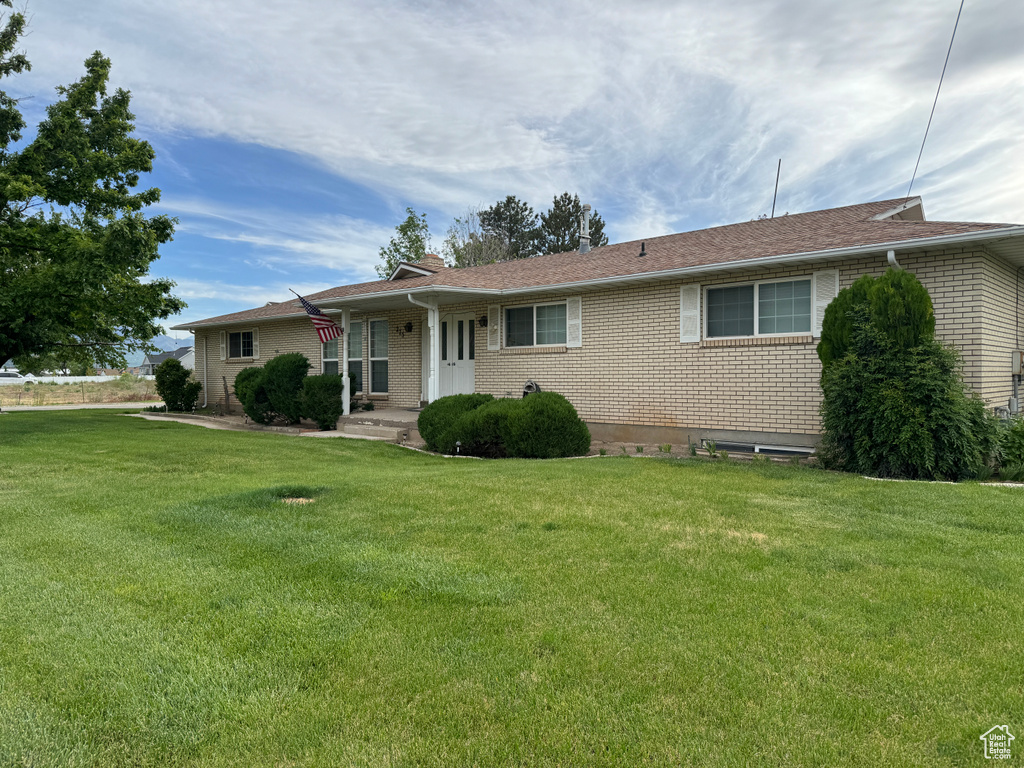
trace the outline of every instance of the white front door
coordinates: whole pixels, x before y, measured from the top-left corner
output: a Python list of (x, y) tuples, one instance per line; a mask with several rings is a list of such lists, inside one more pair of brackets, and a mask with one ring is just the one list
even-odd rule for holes
[(440, 396), (474, 393), (475, 387), (475, 317), (471, 314), (446, 314), (441, 316), (440, 339), (441, 343), (440, 368)]

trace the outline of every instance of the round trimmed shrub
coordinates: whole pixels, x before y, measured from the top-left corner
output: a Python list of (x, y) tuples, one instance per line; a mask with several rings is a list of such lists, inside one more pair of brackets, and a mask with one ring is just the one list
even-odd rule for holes
[(488, 394), (462, 394), (442, 397), (424, 407), (417, 420), (417, 428), (426, 445), (429, 450), (437, 451), (441, 450), (439, 441), (446, 430), (450, 429), (462, 415), (494, 400), (493, 396)]
[(300, 353), (289, 353), (275, 357), (268, 361), (264, 367), (264, 378), (262, 383), (271, 409), (278, 415), (290, 423), (298, 423), (303, 415), (299, 397), (310, 367), (308, 359)]
[(506, 458), (505, 437), (507, 433), (509, 420), (521, 407), (522, 400), (504, 399), (495, 399), (461, 415), (450, 428), (443, 432), (438, 441), (438, 451), (451, 455), (457, 453), (488, 458)]
[(191, 372), (182, 365), (178, 359), (170, 358), (160, 363), (155, 372), (155, 388), (169, 411), (191, 411), (195, 407), (203, 385), (192, 378)]
[(257, 423), (264, 424), (270, 424), (276, 416), (271, 406), (264, 386), (265, 376), (265, 370), (261, 367), (248, 367), (241, 370), (236, 376), (234, 387), (235, 394), (247, 416)]
[(299, 398), (303, 416), (315, 422), (320, 430), (330, 430), (335, 428), (344, 410), (343, 401), (344, 380), (341, 375), (325, 375), (307, 376), (304, 381), (302, 390)]
[(572, 405), (564, 396), (554, 392), (538, 392), (518, 401), (519, 407), (509, 414), (504, 436), (506, 454), (511, 457), (526, 458), (552, 458), (584, 455), (589, 451), (591, 440), (589, 430)]

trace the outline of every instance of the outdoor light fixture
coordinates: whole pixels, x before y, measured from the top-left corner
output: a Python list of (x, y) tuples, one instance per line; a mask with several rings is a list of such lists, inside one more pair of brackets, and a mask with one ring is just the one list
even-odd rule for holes
[(410, 321), (405, 324), (405, 330), (407, 333), (411, 333), (413, 329), (413, 323)]
[(488, 319), (486, 315), (482, 315), (479, 319), (479, 326), (483, 328), (486, 328), (488, 324)]

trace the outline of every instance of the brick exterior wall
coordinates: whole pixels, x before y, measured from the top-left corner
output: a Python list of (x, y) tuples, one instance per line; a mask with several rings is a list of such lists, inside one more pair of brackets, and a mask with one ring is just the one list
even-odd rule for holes
[[(699, 434), (755, 434), (759, 441), (809, 445), (820, 431), (817, 341), (809, 336), (680, 342), (680, 286), (689, 283), (711, 286), (752, 281), (807, 277), (823, 269), (839, 269), (841, 289), (864, 274), (881, 275), (888, 266), (884, 255), (856, 260), (823, 262), (705, 276), (694, 280), (653, 281), (622, 287), (504, 299), (502, 306), (563, 300), (574, 295), (582, 296), (583, 347), (526, 348), (487, 350), (487, 329), (476, 330), (475, 391), (518, 397), (527, 378), (566, 396), (588, 423), (675, 428)], [(991, 405), (1004, 405), (1010, 394), (1010, 352), (1015, 346), (1014, 270), (1007, 262), (979, 249), (948, 249), (898, 257), (902, 267), (918, 276), (931, 295), (935, 309), (937, 336), (963, 353), (965, 382)], [(307, 318), (260, 324), (260, 361), (219, 361), (219, 329), (196, 333), (196, 372), (201, 378), (204, 334), (208, 338), (210, 403), (223, 403), (225, 378), (229, 391), (236, 373), (245, 365), (262, 364), (279, 352), (300, 351), (310, 359), (315, 373), (320, 371), (320, 346)], [(421, 334), (426, 332), (426, 311), (413, 307), (407, 310), (352, 315), (352, 320), (388, 319), (389, 326), (389, 393), (385, 396), (370, 395), (383, 406), (416, 407), (421, 397)], [(487, 314), (488, 302), (441, 306), (441, 313), (471, 313), (477, 318)], [(369, 380), (369, 340), (364, 343), (364, 379)], [(406, 322), (413, 322), (413, 332), (404, 332)], [(705, 301), (701, 296), (701, 328)], [(245, 330), (252, 325), (223, 330)]]
[[(322, 373), (322, 347), (309, 318), (301, 317), (282, 321), (250, 323), (196, 332), (196, 376), (202, 382), (204, 369), (203, 360), (204, 340), (209, 357), (206, 373), (209, 405), (224, 407), (227, 394), (227, 409), (241, 409), (233, 392), (234, 378), (241, 369), (252, 366), (261, 366), (278, 354), (302, 352), (311, 362), (310, 374)], [(372, 400), (380, 407), (415, 407), (419, 405), (421, 392), (421, 361), (420, 335), (425, 325), (425, 311), (412, 307), (408, 310), (371, 313), (352, 313), (351, 321), (364, 321), (363, 365), (364, 387), (369, 387), (370, 362), (369, 325), (370, 320), (388, 320), (389, 344), (388, 359), (388, 394), (364, 392), (361, 399)], [(248, 331), (258, 327), (260, 354), (258, 359), (249, 358), (220, 360), (220, 332)], [(404, 328), (407, 322), (413, 322), (413, 330), (408, 334)]]
[(980, 358), (980, 381), (977, 390), (990, 405), (1006, 405), (1012, 393), (1011, 372), (1011, 354), (1024, 339), (1024, 323), (1017, 325), (1022, 319), (1017, 302), (1024, 298), (1017, 295), (1017, 269), (1001, 258), (986, 254), (983, 261), (983, 292), (982, 305), (984, 310), (980, 318), (981, 351)]
[[(477, 390), (500, 396), (517, 395), (527, 378), (569, 397), (586, 422), (669, 427), (702, 432), (762, 433), (761, 438), (787, 442), (787, 435), (816, 436), (820, 431), (820, 364), (816, 352), (817, 338), (795, 337), (679, 342), (679, 287), (692, 281), (702, 287), (750, 281), (806, 277), (822, 269), (839, 269), (841, 289), (864, 274), (881, 275), (888, 266), (884, 256), (854, 260), (815, 263), (704, 277), (699, 280), (660, 282), (583, 293), (583, 347), (572, 349), (487, 351), (486, 346), (478, 350), (476, 368)], [(900, 266), (918, 276), (933, 298), (938, 337), (962, 351), (966, 383), (991, 405), (1004, 405), (1010, 391), (1009, 352), (1013, 343), (1013, 287), (1011, 266), (987, 253), (958, 248), (899, 257)], [(572, 294), (536, 296), (537, 301), (561, 300)]]

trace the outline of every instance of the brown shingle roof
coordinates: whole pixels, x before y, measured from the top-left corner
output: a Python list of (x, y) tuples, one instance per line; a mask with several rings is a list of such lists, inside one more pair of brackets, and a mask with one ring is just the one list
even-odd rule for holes
[[(983, 231), (1010, 226), (1006, 224), (873, 219), (903, 204), (902, 198), (746, 222), (646, 239), (646, 257), (638, 258), (640, 240), (594, 248), (588, 253), (568, 252), (462, 269), (444, 269), (433, 275), (401, 279), (401, 285), (385, 280), (335, 287), (307, 297), (312, 302), (424, 287), (493, 290), (513, 290), (605, 279), (691, 267), (732, 263), (759, 258), (850, 248)], [(194, 325), (261, 319), (302, 313), (297, 303), (290, 301), (199, 321)]]

